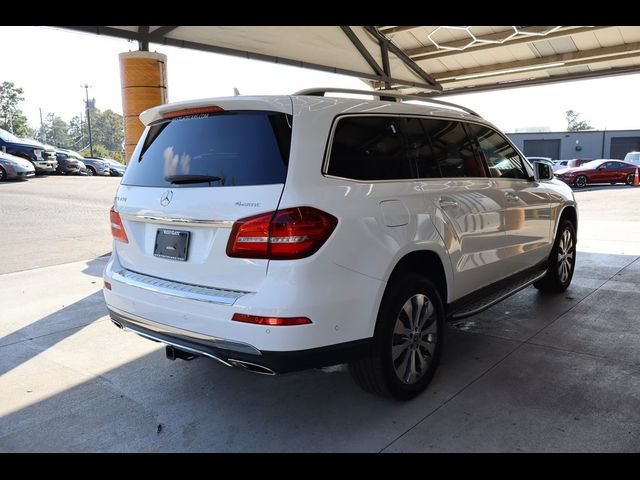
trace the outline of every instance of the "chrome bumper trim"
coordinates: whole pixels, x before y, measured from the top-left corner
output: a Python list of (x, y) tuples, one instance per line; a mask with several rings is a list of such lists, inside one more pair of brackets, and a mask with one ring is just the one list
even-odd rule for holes
[(228, 366), (232, 366), (209, 353), (202, 351), (180, 344), (179, 339), (174, 338), (170, 341), (160, 338), (154, 337), (152, 333), (142, 332), (134, 328), (137, 326), (162, 334), (171, 335), (178, 335), (199, 341), (203, 341), (209, 343), (213, 347), (231, 351), (251, 354), (259, 356), (263, 354), (254, 346), (244, 343), (213, 336), (197, 333), (158, 323), (131, 313), (125, 312), (108, 304), (109, 311), (117, 317), (122, 317), (122, 319), (133, 325), (123, 325), (118, 322), (118, 318), (111, 320), (125, 330), (129, 330), (139, 335), (162, 343), (169, 344), (177, 348), (213, 358), (220, 361)]
[(139, 222), (161, 224), (173, 226), (207, 227), (216, 228), (231, 228), (235, 221), (219, 220), (184, 219), (183, 218), (161, 217), (156, 216), (134, 215), (124, 213), (120, 213), (121, 217), (127, 220)]
[(171, 296), (212, 303), (226, 305), (233, 305), (236, 300), (249, 292), (242, 291), (228, 290), (190, 284), (168, 280), (135, 272), (123, 268), (112, 273), (112, 280), (158, 293)]

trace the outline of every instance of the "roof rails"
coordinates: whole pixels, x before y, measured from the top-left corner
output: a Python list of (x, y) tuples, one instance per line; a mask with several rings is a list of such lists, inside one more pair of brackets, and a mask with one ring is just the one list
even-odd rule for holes
[(381, 98), (386, 97), (397, 98), (401, 100), (412, 100), (441, 105), (458, 109), (477, 117), (482, 117), (477, 113), (470, 109), (453, 103), (415, 95), (404, 94), (397, 92), (386, 90), (364, 90), (341, 88), (336, 88), (331, 87), (327, 88), (313, 88), (301, 90), (292, 95), (324, 96), (327, 93), (338, 93), (357, 94), (375, 96)]

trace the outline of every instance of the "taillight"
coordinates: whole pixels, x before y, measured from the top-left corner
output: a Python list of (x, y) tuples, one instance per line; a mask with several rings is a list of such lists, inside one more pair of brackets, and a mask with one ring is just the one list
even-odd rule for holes
[(221, 112), (225, 110), (218, 106), (208, 106), (206, 107), (196, 107), (162, 113), (162, 117), (166, 119), (170, 119), (180, 117), (198, 115)]
[(262, 325), (275, 326), (280, 326), (303, 325), (312, 323), (310, 319), (306, 317), (267, 317), (234, 313), (231, 320), (235, 321)]
[(115, 211), (114, 207), (111, 207), (110, 214), (111, 230), (113, 238), (121, 241), (128, 244), (128, 240), (119, 212)]
[(244, 218), (235, 222), (232, 228), (226, 251), (229, 257), (272, 259), (297, 259), (307, 257), (316, 252), (330, 236), (339, 221), (334, 216), (312, 207), (294, 207)]

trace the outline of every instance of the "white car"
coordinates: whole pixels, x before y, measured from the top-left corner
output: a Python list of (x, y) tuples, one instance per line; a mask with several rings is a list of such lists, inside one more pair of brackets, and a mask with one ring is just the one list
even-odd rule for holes
[(640, 166), (640, 152), (636, 151), (631, 151), (633, 152), (628, 152), (625, 156), (624, 161), (635, 165)]
[[(104, 273), (104, 297), (115, 325), (166, 345), (169, 359), (207, 356), (227, 365), (267, 374), (347, 363), (357, 383), (369, 391), (407, 400), (425, 389), (433, 375), (441, 353), (444, 321), (473, 315), (533, 283), (540, 289), (561, 292), (571, 283), (575, 262), (577, 207), (571, 188), (554, 178), (549, 161), (530, 164), (505, 136), (471, 110), (427, 98), (421, 105), (390, 101), (327, 97), (321, 88), (287, 96), (241, 96), (164, 104), (139, 115), (146, 127), (116, 194), (111, 216), (114, 249)], [(382, 95), (413, 100), (417, 98), (386, 92)], [(333, 89), (339, 93), (356, 95), (353, 90)]]

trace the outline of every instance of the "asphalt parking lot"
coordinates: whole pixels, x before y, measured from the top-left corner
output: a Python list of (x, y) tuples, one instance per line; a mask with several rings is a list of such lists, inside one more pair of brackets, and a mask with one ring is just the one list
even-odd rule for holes
[(0, 451), (111, 452), (229, 451), (450, 452), (640, 451), (640, 298), (640, 217), (637, 213), (640, 189), (621, 186), (592, 187), (577, 193), (580, 222), (576, 273), (570, 289), (562, 295), (545, 295), (530, 287), (475, 317), (448, 326), (443, 361), (427, 392), (411, 402), (400, 403), (367, 394), (358, 389), (343, 366), (272, 377), (254, 375), (203, 359), (187, 362), (166, 360), (162, 346), (116, 329), (107, 317), (101, 291), (101, 276), (111, 244), (107, 213), (117, 186), (118, 178), (46, 177), (0, 185), (0, 225), (4, 250), (0, 276)]

